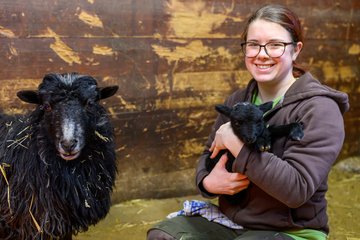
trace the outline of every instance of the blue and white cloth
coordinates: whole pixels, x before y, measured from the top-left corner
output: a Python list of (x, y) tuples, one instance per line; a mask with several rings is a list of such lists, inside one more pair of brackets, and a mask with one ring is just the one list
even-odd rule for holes
[(227, 216), (223, 214), (217, 206), (208, 202), (201, 201), (197, 200), (186, 200), (183, 204), (183, 209), (177, 212), (172, 213), (167, 216), (167, 218), (172, 218), (178, 216), (194, 216), (198, 215), (203, 217), (210, 221), (220, 224), (229, 228), (236, 229), (243, 229), (243, 227), (231, 221)]

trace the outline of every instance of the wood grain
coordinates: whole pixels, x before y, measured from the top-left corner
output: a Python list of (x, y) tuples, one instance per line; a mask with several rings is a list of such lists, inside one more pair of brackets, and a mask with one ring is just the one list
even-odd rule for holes
[[(223, 0), (214, 1), (210, 0), (104, 0), (59, 1), (55, 0), (2, 0), (0, 6), (0, 108), (7, 113), (24, 113), (33, 107), (20, 102), (16, 97), (17, 90), (35, 88), (47, 72), (78, 72), (91, 75), (98, 79), (100, 85), (120, 85), (118, 95), (103, 102), (110, 113), (115, 125), (119, 171), (117, 183), (113, 198), (114, 202), (130, 199), (178, 196), (195, 193), (193, 176), (196, 163), (216, 116), (214, 105), (223, 102), (231, 92), (245, 85), (250, 77), (245, 68), (239, 46), (245, 21), (252, 11), (262, 5), (263, 1)], [(298, 61), (308, 68), (320, 81), (350, 94), (351, 110), (345, 115), (346, 129), (346, 140), (339, 160), (349, 156), (360, 154), (359, 122), (360, 74), (360, 1), (353, 0), (336, 2), (307, 0), (303, 1), (270, 1), (286, 4), (300, 15), (304, 28), (305, 36), (305, 47)]]

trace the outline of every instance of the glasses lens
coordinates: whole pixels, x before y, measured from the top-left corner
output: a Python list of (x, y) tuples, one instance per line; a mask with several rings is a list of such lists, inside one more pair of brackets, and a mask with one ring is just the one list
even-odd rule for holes
[(244, 56), (250, 57), (254, 57), (259, 53), (260, 49), (260, 45), (259, 44), (248, 42), (250, 43), (244, 43), (246, 44), (242, 45), (243, 53), (246, 55)]
[(261, 47), (264, 47), (265, 49), (266, 54), (270, 57), (278, 57), (282, 56), (285, 50), (285, 48), (286, 44), (280, 42), (268, 43), (264, 45), (260, 45), (257, 43), (248, 42), (243, 44), (242, 45), (242, 50), (246, 57), (255, 57), (260, 53), (261, 49)]
[(279, 57), (283, 55), (285, 48), (285, 44), (283, 43), (268, 43), (265, 45), (266, 53), (271, 57)]

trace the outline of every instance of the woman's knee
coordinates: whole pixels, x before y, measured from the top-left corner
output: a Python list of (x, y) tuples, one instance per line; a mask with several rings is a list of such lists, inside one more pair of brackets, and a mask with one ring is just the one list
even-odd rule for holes
[(167, 233), (161, 230), (157, 229), (152, 229), (148, 231), (147, 236), (147, 240), (174, 240), (176, 239)]

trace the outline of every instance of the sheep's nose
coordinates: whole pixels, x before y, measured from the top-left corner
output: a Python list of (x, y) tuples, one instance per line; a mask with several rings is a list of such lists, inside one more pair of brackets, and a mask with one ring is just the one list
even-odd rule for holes
[(63, 149), (65, 151), (69, 153), (70, 153), (74, 150), (76, 146), (78, 141), (75, 139), (71, 139), (73, 140), (63, 140), (60, 142), (61, 146)]

